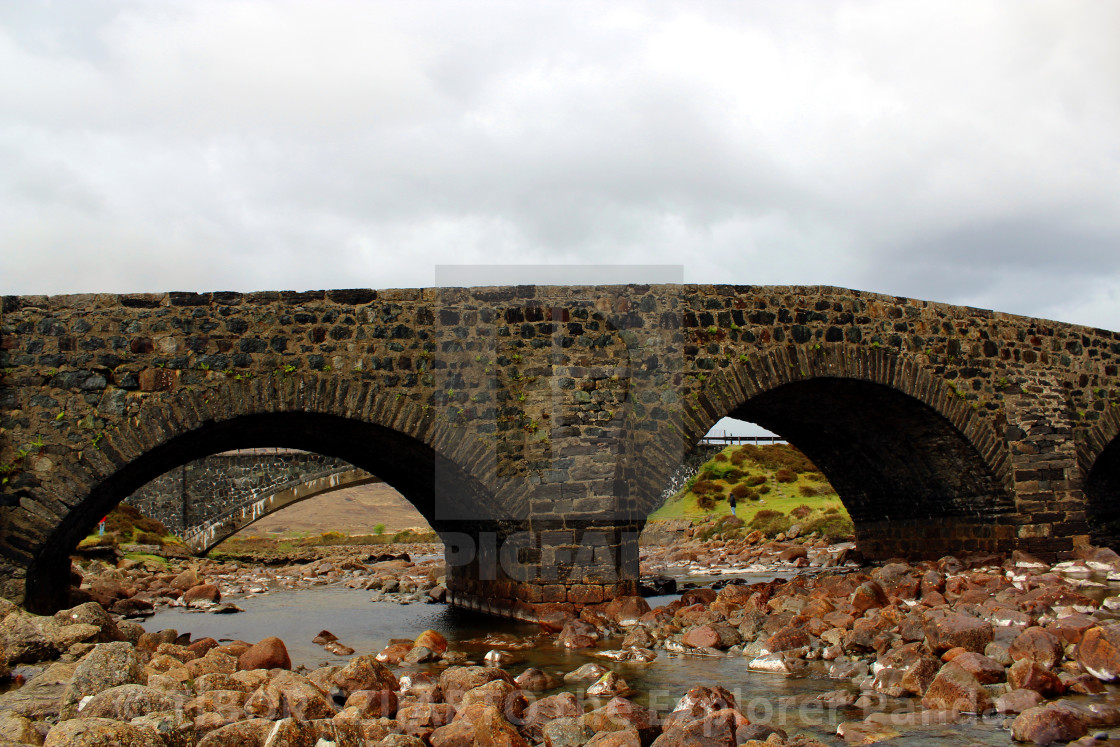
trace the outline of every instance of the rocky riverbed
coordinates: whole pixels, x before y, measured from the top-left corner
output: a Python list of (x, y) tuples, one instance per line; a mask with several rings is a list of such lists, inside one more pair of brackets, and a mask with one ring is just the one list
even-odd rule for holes
[[(256, 641), (220, 641), (174, 630), (146, 630), (138, 621), (158, 607), (184, 605), (219, 612), (253, 604), (257, 595), (323, 585), (347, 585), (396, 602), (438, 601), (444, 568), (436, 547), (348, 548), (305, 562), (267, 567), (209, 560), (92, 562), (75, 571), (74, 608), (41, 618), (0, 601), (0, 673), (11, 685), (0, 698), (0, 745), (361, 745), (458, 747), (470, 744), (563, 747), (783, 744), (966, 743), (1054, 742), (1109, 743), (1108, 734), (1120, 726), (1120, 629), (1114, 613), (1120, 604), (1109, 578), (1120, 578), (1120, 557), (1110, 550), (1084, 548), (1076, 560), (1051, 565), (1025, 555), (949, 557), (933, 562), (856, 567), (853, 548), (790, 536), (773, 541), (747, 537), (732, 540), (694, 538), (643, 551), (643, 575), (691, 581), (680, 596), (653, 608), (643, 597), (627, 597), (583, 609), (578, 617), (554, 609), (548, 623), (518, 634), (494, 634), (458, 641), (433, 631), (391, 641), (381, 650), (356, 651), (324, 629), (315, 642), (341, 662), (319, 668), (294, 667), (284, 641), (267, 635)], [(725, 682), (680, 682), (666, 700), (634, 688), (634, 672), (684, 661), (709, 661)], [(801, 678), (827, 684), (799, 694), (744, 695), (735, 681), (753, 677)], [(586, 659), (579, 667), (533, 666), (527, 651), (577, 652)], [(806, 729), (793, 713), (828, 712), (827, 729)], [(752, 574), (769, 572), (771, 580), (754, 582)]]

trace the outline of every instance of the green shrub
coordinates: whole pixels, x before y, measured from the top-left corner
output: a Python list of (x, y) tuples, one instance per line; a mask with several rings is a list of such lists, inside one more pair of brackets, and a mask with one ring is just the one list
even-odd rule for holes
[(768, 485), (761, 485), (758, 489), (758, 493), (762, 496), (771, 492), (771, 487)]
[(805, 534), (816, 532), (832, 542), (850, 539), (854, 536), (854, 525), (849, 517), (838, 512), (832, 513), (826, 512), (820, 515), (810, 518), (802, 524), (802, 530)]
[(799, 519), (803, 519), (812, 513), (813, 509), (807, 505), (801, 504), (790, 511), (789, 515), (794, 518)]
[(746, 480), (746, 484), (750, 486), (756, 486), (763, 485), (766, 481), (766, 477), (762, 475), (753, 475)]
[(789, 517), (779, 511), (768, 509), (764, 509), (757, 512), (748, 525), (750, 529), (759, 531), (765, 535), (769, 536), (773, 536), (786, 531), (791, 525), (791, 521)]
[(780, 468), (775, 474), (776, 481), (782, 483), (794, 483), (797, 479), (797, 475), (792, 469), (786, 468)]
[(373, 526), (373, 531), (375, 535), (380, 536), (386, 531), (386, 526), (380, 523)]
[(711, 495), (705, 494), (698, 497), (697, 502), (698, 507), (704, 510), (709, 511), (715, 508), (716, 504), (716, 500)]
[(717, 454), (712, 459), (717, 462), (724, 462), (728, 461), (728, 456), (721, 452)]

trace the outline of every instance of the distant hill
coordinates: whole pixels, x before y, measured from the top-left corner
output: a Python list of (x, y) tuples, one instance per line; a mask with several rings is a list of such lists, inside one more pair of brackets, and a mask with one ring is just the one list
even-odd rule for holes
[(392, 534), (407, 528), (431, 529), (425, 519), (401, 494), (385, 483), (373, 483), (336, 490), (298, 503), (269, 515), (235, 534), (234, 538), (260, 537), (341, 531), (352, 535), (373, 534), (376, 526), (383, 523), (386, 533)]
[(836, 492), (816, 466), (801, 452), (789, 444), (729, 446), (701, 466), (695, 476), (689, 479), (683, 488), (667, 500), (665, 504), (649, 516), (650, 520), (690, 519), (695, 522), (730, 514), (729, 495), (735, 493), (738, 517), (749, 523), (757, 511), (768, 510), (786, 513), (803, 505), (820, 513), (835, 507), (846, 518), (846, 512)]

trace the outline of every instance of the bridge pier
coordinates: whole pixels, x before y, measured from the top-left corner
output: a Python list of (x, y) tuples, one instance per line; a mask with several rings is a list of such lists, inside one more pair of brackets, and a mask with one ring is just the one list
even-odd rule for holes
[(583, 606), (605, 602), (618, 596), (639, 594), (638, 541), (641, 525), (576, 521), (567, 526), (543, 529), (527, 526), (485, 527), (468, 532), (444, 532), (448, 566), (448, 601), (455, 606), (518, 619), (538, 620), (552, 611), (563, 609), (578, 613)]

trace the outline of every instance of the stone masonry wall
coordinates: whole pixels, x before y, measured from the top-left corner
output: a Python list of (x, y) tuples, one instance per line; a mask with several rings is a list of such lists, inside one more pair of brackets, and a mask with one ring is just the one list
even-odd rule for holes
[[(809, 440), (834, 485), (845, 485), (858, 524), (870, 538), (876, 512), (901, 518), (912, 504), (946, 522), (1004, 528), (963, 532), (959, 538), (1060, 556), (1090, 535), (1084, 478), (1120, 430), (1117, 333), (993, 312), (829, 287), (689, 286), (526, 287), (4, 297), (0, 322), (0, 555), (8, 594), (61, 571), (66, 550), (115, 498), (107, 491), (203, 455), (202, 434), (221, 435), (223, 448), (261, 445), (266, 414), (292, 425), (305, 449), (316, 445), (375, 473), (431, 462), (432, 474), (394, 474), (392, 480), (441, 530), (528, 536), (493, 580), (472, 584), (478, 557), (458, 574), (464, 593), (541, 597), (544, 589), (574, 605), (632, 586), (631, 540), (682, 458), (713, 423), (726, 414), (755, 417), (799, 445)], [(847, 455), (862, 439), (889, 467)], [(896, 547), (920, 547), (926, 520), (899, 538)], [(890, 554), (889, 534), (879, 533), (875, 551)], [(792, 393), (803, 393), (822, 408), (807, 410)], [(840, 396), (835, 381), (856, 382)]]

